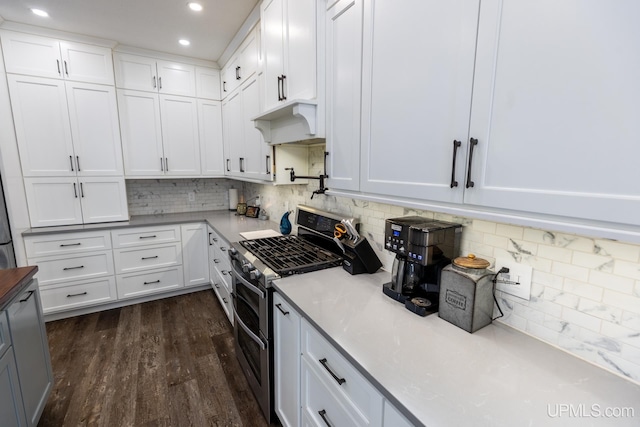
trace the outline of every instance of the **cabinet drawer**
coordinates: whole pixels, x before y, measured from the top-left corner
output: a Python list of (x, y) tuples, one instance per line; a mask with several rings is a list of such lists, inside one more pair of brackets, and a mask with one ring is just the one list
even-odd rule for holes
[(232, 319), (232, 302), (229, 291), (225, 285), (221, 283), (219, 277), (214, 277), (212, 281), (213, 282), (212, 286), (215, 293), (225, 313), (230, 320)]
[(156, 245), (142, 248), (122, 249), (114, 250), (114, 258), (116, 274), (122, 274), (154, 268), (174, 266), (181, 264), (181, 252), (180, 243), (168, 245)]
[(302, 321), (302, 350), (303, 356), (333, 391), (345, 405), (351, 405), (362, 418), (366, 425), (380, 419), (383, 400), (381, 395), (351, 364), (347, 359), (343, 356), (307, 322)]
[(111, 251), (104, 251), (95, 253), (70, 256), (45, 257), (32, 260), (28, 262), (37, 264), (39, 268), (38, 276), (38, 280), (41, 286), (65, 282), (72, 280), (88, 279), (112, 275), (114, 274), (113, 257)]
[(216, 267), (216, 272), (222, 281), (229, 291), (232, 291), (232, 282), (231, 269), (228, 265), (225, 269), (225, 267), (220, 268)]
[(316, 426), (320, 427), (328, 425), (335, 426), (361, 426), (366, 424), (359, 422), (350, 415), (347, 410), (340, 402), (340, 397), (336, 396), (322, 379), (314, 370), (304, 358), (301, 365), (302, 383), (301, 403), (303, 415), (310, 424)]
[(120, 275), (116, 276), (117, 291), (119, 299), (133, 298), (149, 294), (165, 292), (178, 289), (184, 287), (183, 276), (183, 270), (181, 266), (177, 267), (133, 274)]
[(111, 237), (108, 231), (103, 232), (81, 233), (71, 233), (36, 236), (28, 236), (24, 238), (27, 256), (29, 258), (62, 254), (82, 252), (97, 250), (106, 250), (111, 248)]
[(0, 358), (4, 353), (11, 345), (11, 341), (9, 333), (7, 316), (5, 310), (0, 313)]
[(115, 277), (107, 277), (107, 278), (71, 284), (49, 286), (40, 290), (41, 294), (43, 310), (45, 314), (74, 309), (82, 307), (106, 303), (117, 299)]
[(132, 228), (124, 229), (112, 232), (113, 247), (118, 248), (140, 246), (161, 243), (180, 242), (180, 225), (175, 226), (163, 227), (154, 227)]

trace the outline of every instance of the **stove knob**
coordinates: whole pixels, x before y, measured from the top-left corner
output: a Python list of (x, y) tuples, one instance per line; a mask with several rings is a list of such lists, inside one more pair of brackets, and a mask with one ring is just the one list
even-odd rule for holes
[(245, 260), (242, 264), (242, 269), (244, 273), (248, 273), (249, 271), (254, 269), (254, 266), (250, 263), (246, 261)]
[(256, 269), (252, 269), (250, 273), (250, 276), (252, 280), (258, 280), (261, 275), (260, 271)]
[(405, 248), (402, 246), (397, 250), (402, 254), (405, 252)]
[(391, 247), (391, 243), (389, 242), (387, 242), (386, 245), (387, 248), (390, 248)]
[(237, 250), (234, 248), (230, 248), (229, 251), (230, 254), (235, 255), (237, 254)]

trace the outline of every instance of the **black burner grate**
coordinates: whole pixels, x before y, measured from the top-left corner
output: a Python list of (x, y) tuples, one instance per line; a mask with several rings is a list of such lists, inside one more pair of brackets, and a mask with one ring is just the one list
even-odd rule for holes
[(342, 265), (342, 258), (331, 252), (315, 245), (309, 243), (295, 235), (289, 236), (282, 236), (240, 241), (240, 244), (248, 250), (260, 260), (278, 274), (282, 276), (304, 273), (337, 266)]

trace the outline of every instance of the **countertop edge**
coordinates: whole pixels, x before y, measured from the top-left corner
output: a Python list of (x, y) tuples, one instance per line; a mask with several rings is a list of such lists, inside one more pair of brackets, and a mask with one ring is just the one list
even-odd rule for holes
[(421, 421), (411, 412), (394, 396), (366, 369), (348, 352), (339, 344), (320, 326), (312, 319), (308, 316), (306, 312), (297, 305), (283, 290), (278, 287), (277, 280), (271, 285), (287, 303), (294, 307), (298, 314), (308, 322), (326, 339), (330, 342), (332, 346), (338, 350), (342, 356), (346, 358), (358, 371), (361, 374), (381, 393), (383, 397), (391, 402), (395, 408), (403, 414), (413, 425), (417, 426), (426, 427), (426, 425)]
[[(0, 310), (4, 310), (9, 303), (21, 292), (27, 287), (39, 269), (36, 265), (3, 270), (0, 270), (0, 289), (3, 293), (0, 296)], [(10, 282), (10, 285), (6, 285), (6, 282)]]

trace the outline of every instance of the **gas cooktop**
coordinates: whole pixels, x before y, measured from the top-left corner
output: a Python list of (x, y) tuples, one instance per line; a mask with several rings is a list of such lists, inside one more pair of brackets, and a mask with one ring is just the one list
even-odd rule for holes
[(342, 265), (342, 258), (330, 251), (308, 242), (304, 239), (298, 236), (292, 235), (282, 236), (240, 241), (240, 244), (280, 276), (284, 276), (304, 273)]

